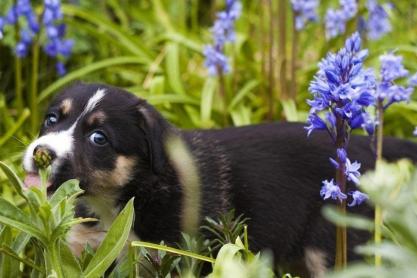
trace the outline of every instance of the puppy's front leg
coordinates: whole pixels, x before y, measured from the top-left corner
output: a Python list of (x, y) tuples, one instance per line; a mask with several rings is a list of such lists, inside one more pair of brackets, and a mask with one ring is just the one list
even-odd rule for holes
[(100, 225), (96, 224), (95, 226), (84, 224), (77, 224), (71, 228), (67, 236), (67, 241), (72, 252), (78, 257), (80, 257), (87, 243), (95, 250), (96, 250), (103, 240), (106, 234), (106, 232), (101, 229)]

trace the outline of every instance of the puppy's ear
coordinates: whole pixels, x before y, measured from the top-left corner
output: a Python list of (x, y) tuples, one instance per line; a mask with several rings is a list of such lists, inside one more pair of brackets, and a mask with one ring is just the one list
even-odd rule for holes
[(140, 114), (140, 128), (144, 131), (148, 148), (150, 162), (152, 171), (156, 174), (162, 173), (166, 169), (164, 169), (167, 162), (167, 157), (165, 151), (165, 141), (169, 133), (173, 129), (170, 125), (160, 114), (156, 109), (143, 100), (142, 99), (137, 107)]

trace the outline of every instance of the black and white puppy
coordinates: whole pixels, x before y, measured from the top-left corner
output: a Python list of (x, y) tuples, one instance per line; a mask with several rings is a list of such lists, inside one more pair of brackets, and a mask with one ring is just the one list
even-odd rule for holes
[[(200, 219), (206, 216), (215, 217), (232, 209), (248, 218), (250, 246), (253, 250), (271, 249), (277, 262), (286, 263), (303, 262), (312, 275), (319, 276), (333, 263), (335, 239), (335, 228), (321, 217), (320, 210), (324, 203), (319, 194), (323, 179), (334, 177), (335, 171), (329, 162), (329, 157), (334, 157), (334, 147), (326, 134), (317, 131), (308, 139), (302, 123), (278, 123), (212, 130), (180, 130), (172, 126), (147, 102), (117, 88), (101, 84), (85, 84), (79, 83), (64, 89), (52, 102), (47, 112), (39, 137), (28, 148), (24, 156), (24, 167), (28, 175), (27, 184), (36, 183), (38, 179), (33, 154), (39, 146), (47, 149), (54, 158), (52, 165), (52, 174), (48, 190), (53, 191), (63, 182), (72, 178), (78, 179), (88, 205), (107, 227), (131, 197), (135, 197), (135, 220), (133, 234), (145, 241), (174, 243), (180, 238), (183, 202), (183, 189), (180, 178), (166, 152), (164, 145), (166, 139), (171, 133), (181, 137), (191, 152), (200, 178), (202, 196), (199, 211)], [(361, 172), (374, 167), (374, 155), (367, 137), (354, 136), (349, 147), (349, 157), (362, 163)], [(384, 142), (384, 157), (390, 161), (405, 157), (417, 162), (417, 144), (390, 138)], [(354, 259), (353, 247), (366, 240), (367, 236), (356, 231), (348, 231), (349, 258)], [(74, 229), (70, 240), (74, 245), (86, 239), (84, 232), (89, 228), (82, 226)], [(371, 211), (366, 205), (351, 210), (370, 215)], [(92, 239), (100, 241), (95, 234)]]

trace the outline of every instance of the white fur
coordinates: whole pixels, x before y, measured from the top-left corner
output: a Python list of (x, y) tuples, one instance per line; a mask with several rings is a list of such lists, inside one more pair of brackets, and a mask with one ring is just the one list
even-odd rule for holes
[(52, 165), (53, 171), (56, 169), (64, 158), (72, 154), (73, 150), (74, 142), (73, 133), (80, 118), (86, 114), (92, 111), (105, 95), (105, 89), (98, 89), (96, 93), (90, 98), (84, 110), (69, 129), (57, 132), (52, 132), (40, 137), (29, 145), (24, 155), (23, 162), (23, 167), (27, 173), (32, 173), (37, 172), (33, 159), (33, 153), (35, 148), (40, 145), (45, 146), (55, 152), (56, 158)]

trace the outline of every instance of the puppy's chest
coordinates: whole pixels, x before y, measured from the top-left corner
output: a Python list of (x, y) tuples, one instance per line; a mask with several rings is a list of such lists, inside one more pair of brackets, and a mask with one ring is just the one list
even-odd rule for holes
[[(121, 211), (120, 207), (116, 206), (113, 200), (108, 198), (96, 197), (91, 196), (85, 197), (82, 200), (87, 207), (90, 213), (92, 213), (99, 218), (99, 223), (98, 225), (101, 231), (107, 232), (110, 228), (113, 222), (120, 212)], [(129, 235), (129, 241), (139, 240), (139, 238), (136, 234), (132, 228)]]

